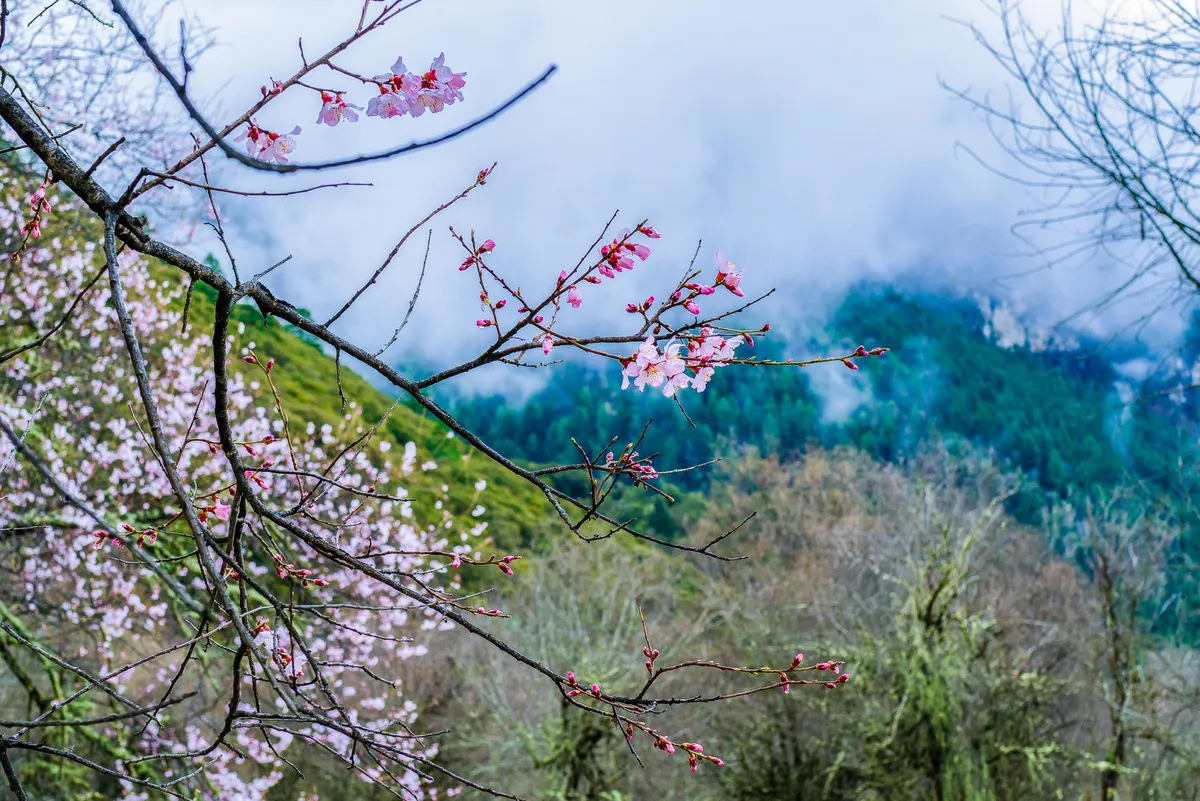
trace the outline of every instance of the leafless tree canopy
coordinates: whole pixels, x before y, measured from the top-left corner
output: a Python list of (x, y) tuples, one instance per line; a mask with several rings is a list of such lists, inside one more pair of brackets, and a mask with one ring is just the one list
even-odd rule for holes
[(1197, 264), (1200, 224), (1196, 209), (1200, 155), (1195, 117), (1200, 107), (1200, 7), (1187, 0), (1155, 0), (1145, 3), (1102, 4), (1102, 17), (1092, 20), (1093, 6), (1064, 2), (1060, 23), (1049, 29), (1030, 19), (1017, 2), (998, 0), (990, 4), (999, 23), (999, 36), (971, 26), (972, 33), (1014, 82), (1006, 99), (952, 87), (959, 96), (980, 110), (1013, 163), (988, 162), (988, 166), (1037, 190), (1046, 203), (1018, 229), (1053, 228), (1062, 239), (1039, 248), (1052, 263), (1080, 258), (1128, 264), (1130, 273), (1118, 287), (1095, 300), (1102, 307), (1120, 297), (1138, 297), (1139, 306), (1158, 307), (1192, 297), (1200, 288)]

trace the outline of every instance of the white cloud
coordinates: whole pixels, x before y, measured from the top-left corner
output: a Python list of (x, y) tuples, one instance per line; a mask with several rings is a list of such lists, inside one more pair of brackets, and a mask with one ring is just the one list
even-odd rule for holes
[[(485, 111), (553, 62), (561, 72), (526, 102), (463, 140), (396, 161), (340, 171), (336, 180), (373, 180), (372, 189), (344, 189), (276, 201), (231, 203), (237, 249), (248, 272), (292, 253), (293, 262), (273, 276), (273, 286), (320, 315), (330, 313), (370, 274), (403, 231), (495, 159), (501, 165), (487, 187), (437, 220), (425, 297), (397, 350), (445, 361), (487, 335), (475, 330), (477, 288), (453, 267), (461, 258), (445, 228), (474, 229), (498, 242), (493, 261), (527, 287), (550, 284), (563, 266), (574, 264), (615, 208), (626, 225), (647, 216), (665, 234), (654, 257), (634, 275), (589, 293), (580, 317), (614, 312), (674, 277), (701, 237), (706, 265), (718, 246), (745, 269), (752, 288), (781, 287), (777, 316), (809, 312), (860, 279), (916, 274), (925, 285), (996, 288), (992, 279), (1030, 266), (1012, 258), (1008, 227), (1028, 197), (956, 150), (957, 142), (994, 154), (989, 135), (977, 117), (938, 85), (939, 75), (960, 86), (998, 86), (999, 70), (948, 13), (988, 22), (983, 7), (951, 0), (721, 3), (710, 0), (497, 3), (490, 0), (425, 0), (341, 61), (368, 74), (385, 70), (400, 53), (412, 69), (444, 49), (451, 67), (468, 72), (467, 101), (438, 116), (317, 129), (315, 97), (286, 97), (263, 113), (261, 123), (279, 129), (303, 125), (298, 160), (378, 149), (442, 131)], [(201, 61), (191, 80), (213, 108), (235, 113), (256, 99), (260, 84), (295, 71), (297, 37), (311, 56), (332, 44), (357, 19), (357, 4), (294, 0), (248, 4), (231, 0), (191, 0), (191, 8), (217, 29), (218, 46)], [(418, 236), (341, 329), (361, 339), (381, 342), (403, 315), (424, 248)], [(243, 176), (230, 169), (231, 181), (256, 180), (270, 188), (305, 185), (312, 177)], [(1061, 278), (1055, 292), (1039, 302), (1061, 313), (1078, 294)], [(349, 81), (329, 75), (322, 82), (351, 89)]]

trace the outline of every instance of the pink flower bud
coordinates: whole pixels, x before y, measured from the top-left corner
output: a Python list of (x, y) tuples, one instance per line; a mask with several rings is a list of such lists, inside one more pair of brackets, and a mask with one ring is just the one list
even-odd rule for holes
[(468, 269), (475, 264), (476, 260), (476, 256), (469, 256), (461, 264), (458, 269), (460, 271), (464, 271)]
[(508, 576), (513, 576), (513, 569), (507, 564), (502, 562), (497, 564), (498, 568)]
[(804, 657), (803, 653), (797, 653), (792, 662), (791, 667), (795, 667), (802, 663)]
[(861, 357), (867, 355), (867, 352), (865, 346), (859, 345), (853, 355), (856, 357)]
[(554, 345), (553, 338), (549, 334), (543, 335), (542, 344), (542, 350), (545, 355), (549, 355)]
[(268, 434), (263, 437), (262, 442), (265, 445), (274, 442), (276, 438), (273, 434)]
[(477, 179), (477, 184), (483, 185), (485, 182), (491, 169), (486, 168), (478, 172)]
[(842, 674), (837, 678), (837, 683), (844, 683), (850, 680), (850, 674)]
[(256, 358), (252, 355), (248, 355), (243, 357), (243, 361), (250, 364), (257, 364), (258, 362)]
[(536, 324), (540, 324), (544, 319), (543, 315), (539, 315), (534, 318), (533, 322)]
[(700, 307), (692, 300), (688, 300), (683, 303), (685, 309), (690, 313), (694, 315), (700, 315)]
[(841, 360), (844, 365), (848, 368), (854, 371), (859, 370), (859, 367), (848, 358), (845, 358)]
[(760, 328), (761, 332), (767, 332), (771, 330), (771, 323), (769, 322), (765, 323), (761, 329)]
[(682, 296), (681, 291), (677, 291), (672, 294), (670, 298), (672, 302), (678, 302)]
[(640, 226), (638, 232), (650, 238), (657, 239), (661, 237), (658, 231), (651, 226)]
[(651, 673), (653, 672), (653, 662), (649, 659), (647, 659), (644, 664), (648, 672)]
[(567, 682), (573, 686), (576, 685), (576, 679), (575, 675), (572, 671), (568, 671), (567, 676)]
[(450, 568), (456, 569), (460, 568), (462, 563), (461, 558), (456, 554), (452, 559), (450, 563)]
[(510, 563), (518, 559), (519, 557), (512, 555), (506, 555), (501, 561), (505, 563)]
[(719, 758), (713, 758), (709, 759), (713, 764), (718, 767), (723, 767), (725, 763)]
[(495, 242), (491, 239), (486, 239), (478, 248), (476, 252), (480, 254), (490, 252), (495, 249)]
[(269, 372), (273, 367), (275, 363), (275, 359), (272, 357), (268, 359), (268, 360), (265, 366), (266, 371)]
[(600, 698), (601, 692), (599, 685), (594, 683), (591, 687), (591, 694)]
[(560, 274), (557, 280), (557, 284), (561, 285), (566, 281), (567, 277), (567, 273), (564, 269)]
[(629, 313), (637, 313), (642, 310), (636, 304), (632, 303), (627, 303), (625, 309)]
[(529, 308), (523, 305), (517, 309), (518, 313), (527, 313), (531, 310)]
[(490, 327), (494, 325), (494, 321), (489, 319), (481, 319), (476, 321), (477, 327), (484, 328)]
[(882, 347), (878, 347), (870, 350), (868, 353), (871, 356), (880, 356), (889, 351), (891, 349)]

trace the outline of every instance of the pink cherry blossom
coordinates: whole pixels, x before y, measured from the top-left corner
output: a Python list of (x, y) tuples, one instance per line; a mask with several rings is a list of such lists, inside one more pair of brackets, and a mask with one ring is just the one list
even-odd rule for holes
[(541, 347), (544, 355), (549, 355), (554, 346), (554, 341), (550, 334), (545, 334), (542, 339)]
[(429, 70), (420, 78), (415, 102), (410, 113), (414, 117), (419, 117), (427, 108), (433, 113), (438, 113), (446, 106), (464, 98), (461, 91), (465, 84), (465, 73), (455, 73), (445, 66), (445, 56), (442, 52), (432, 63)]
[(744, 293), (739, 287), (742, 280), (743, 272), (735, 269), (735, 265), (724, 258), (722, 252), (717, 251), (715, 255), (717, 266), (717, 274), (715, 285), (721, 285), (727, 288), (730, 292), (739, 297), (743, 297)]
[(255, 123), (250, 123), (247, 130), (237, 137), (233, 141), (246, 141), (247, 154), (260, 161), (273, 161), (280, 164), (288, 163), (287, 155), (295, 149), (296, 144), (293, 137), (301, 132), (301, 128), (297, 126), (287, 134), (281, 134), (260, 128)]
[(581, 295), (578, 290), (576, 285), (573, 285), (568, 288), (567, 299), (568, 303), (574, 308), (578, 308), (582, 304), (583, 300)]
[(380, 95), (370, 98), (366, 110), (367, 116), (373, 116), (385, 119), (404, 115), (409, 112), (413, 105), (412, 99), (405, 93), (396, 91), (385, 85), (380, 85)]
[(341, 93), (332, 94), (322, 91), (321, 95), (323, 102), (317, 120), (317, 124), (325, 124), (331, 127), (335, 126), (344, 119), (348, 122), (356, 122), (358, 118), (357, 111), (362, 110), (360, 106), (346, 103)]
[(248, 155), (252, 157), (257, 157), (260, 147), (260, 142), (264, 137), (264, 131), (252, 121), (247, 124), (247, 130), (238, 135), (234, 140), (236, 142), (246, 142), (246, 150)]

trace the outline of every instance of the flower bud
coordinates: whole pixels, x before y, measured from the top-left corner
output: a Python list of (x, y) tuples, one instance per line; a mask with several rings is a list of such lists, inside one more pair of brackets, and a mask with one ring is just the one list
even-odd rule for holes
[(243, 361), (249, 364), (258, 364), (257, 359), (252, 355), (248, 355), (243, 357)]

